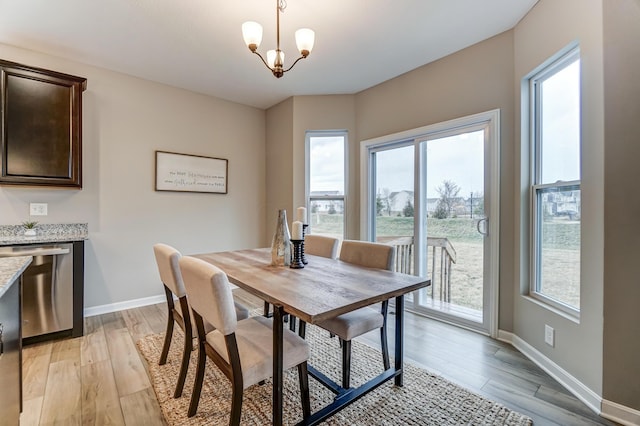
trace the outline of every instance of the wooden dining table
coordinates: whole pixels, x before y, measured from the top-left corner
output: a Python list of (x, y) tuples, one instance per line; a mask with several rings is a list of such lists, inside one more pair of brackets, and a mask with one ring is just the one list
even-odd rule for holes
[(404, 295), (408, 293), (430, 285), (430, 280), (426, 278), (384, 270), (368, 268), (333, 259), (307, 255), (308, 263), (304, 268), (294, 269), (287, 266), (271, 266), (271, 249), (261, 248), (192, 255), (218, 267), (226, 273), (230, 282), (274, 306), (273, 315), (273, 425), (281, 425), (283, 420), (283, 327), (284, 317), (289, 314), (308, 324), (314, 324), (339, 315), (395, 297), (395, 354), (393, 366), (356, 388), (344, 389), (320, 372), (317, 367), (309, 365), (309, 373), (336, 394), (333, 402), (322, 408), (300, 423), (310, 425), (319, 423), (392, 378), (396, 386), (403, 386), (403, 343)]

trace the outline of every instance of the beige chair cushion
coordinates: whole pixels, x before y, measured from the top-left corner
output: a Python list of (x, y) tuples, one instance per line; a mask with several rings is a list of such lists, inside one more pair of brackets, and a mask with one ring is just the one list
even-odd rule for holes
[(345, 240), (342, 244), (339, 257), (342, 261), (366, 267), (380, 269), (393, 270), (395, 259), (395, 247), (386, 244), (363, 241)]
[(339, 244), (339, 240), (336, 238), (310, 234), (305, 236), (304, 241), (304, 249), (306, 254), (320, 256), (332, 259), (336, 259)]
[[(241, 320), (245, 319), (249, 317), (249, 311), (246, 307), (239, 303), (234, 300), (234, 305), (236, 313), (237, 319)], [(203, 326), (204, 324), (205, 333), (209, 333), (215, 329), (215, 327), (207, 321), (203, 319)], [(178, 300), (174, 300), (174, 305), (179, 314), (184, 318), (184, 314), (182, 313), (182, 309), (180, 304)], [(190, 318), (194, 336), (196, 335), (195, 326), (195, 321), (193, 317), (193, 314), (190, 310)]]
[(326, 320), (317, 325), (331, 332), (344, 340), (351, 340), (356, 337), (366, 333), (372, 330), (378, 329), (382, 327), (384, 318), (382, 314), (374, 309), (367, 307), (341, 315), (337, 317)]
[(153, 246), (155, 256), (161, 280), (177, 297), (182, 297), (186, 294), (182, 277), (179, 268), (178, 263), (181, 256), (180, 252), (174, 248), (166, 244), (158, 243)]
[(180, 269), (185, 285), (190, 306), (194, 310), (224, 335), (234, 333), (238, 323), (232, 292), (226, 274), (217, 267), (202, 260), (188, 256), (184, 256), (179, 261)]
[[(272, 320), (261, 316), (255, 316), (238, 322), (235, 334), (239, 352), (243, 376), (243, 384), (245, 389), (254, 384), (271, 377), (273, 364), (273, 353)], [(285, 370), (295, 366), (309, 359), (309, 347), (307, 342), (294, 333), (285, 328), (283, 343), (284, 354), (283, 359), (283, 369)], [(229, 363), (229, 359), (224, 337), (217, 329), (207, 334), (206, 341)]]

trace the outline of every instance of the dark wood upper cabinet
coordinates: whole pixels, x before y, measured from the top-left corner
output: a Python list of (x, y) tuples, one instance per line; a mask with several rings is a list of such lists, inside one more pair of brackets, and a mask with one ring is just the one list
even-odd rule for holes
[(86, 88), (86, 79), (84, 78), (0, 60), (1, 162), (0, 185), (48, 186), (78, 188), (82, 188), (82, 93)]

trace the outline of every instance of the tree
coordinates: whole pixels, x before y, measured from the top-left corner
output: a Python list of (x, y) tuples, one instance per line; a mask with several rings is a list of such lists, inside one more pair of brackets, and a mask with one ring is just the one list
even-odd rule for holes
[[(445, 217), (451, 217), (451, 215), (453, 208), (457, 202), (457, 198), (460, 191), (460, 187), (454, 182), (450, 180), (444, 180), (442, 184), (436, 190), (440, 196), (436, 210), (441, 209), (446, 213)], [(435, 212), (434, 215), (435, 218)]]
[(382, 188), (382, 193), (383, 211), (386, 211), (387, 216), (391, 216), (391, 213), (390, 190), (388, 188)]
[(403, 216), (406, 217), (413, 217), (414, 215), (414, 207), (411, 201), (412, 200), (407, 200), (407, 202), (404, 208), (403, 209)]
[(448, 217), (448, 213), (446, 208), (443, 203), (439, 199), (435, 210), (432, 216), (437, 219), (444, 219)]
[(379, 193), (376, 196), (376, 216), (381, 216), (384, 208), (384, 203)]
[(331, 202), (328, 210), (328, 214), (336, 214), (336, 209), (333, 202)]
[(482, 192), (481, 192), (477, 194), (475, 198), (473, 214), (477, 216), (484, 216), (484, 196)]

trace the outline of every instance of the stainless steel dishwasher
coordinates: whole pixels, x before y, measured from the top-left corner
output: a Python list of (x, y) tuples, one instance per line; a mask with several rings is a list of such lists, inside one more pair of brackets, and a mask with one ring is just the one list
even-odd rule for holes
[(73, 243), (62, 243), (60, 244), (49, 244), (0, 247), (0, 257), (33, 256), (33, 261), (23, 273), (22, 332), (22, 339), (73, 329)]

